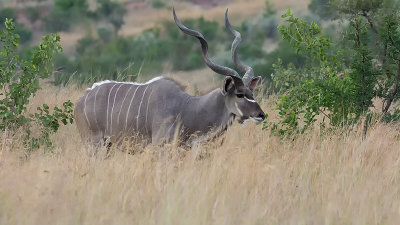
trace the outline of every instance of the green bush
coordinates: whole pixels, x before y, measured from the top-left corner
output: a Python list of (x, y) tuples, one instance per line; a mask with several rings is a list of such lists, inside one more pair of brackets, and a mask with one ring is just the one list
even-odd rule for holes
[(332, 0), (312, 0), (309, 5), (308, 7), (310, 11), (316, 14), (321, 18), (327, 20), (331, 19), (335, 16), (336, 12), (331, 6), (332, 2)]
[(155, 0), (154, 2), (153, 0), (152, 7), (158, 9), (167, 7), (166, 6), (166, 5), (163, 1), (157, 0)]
[(93, 49), (98, 43), (96, 39), (95, 39), (91, 36), (86, 36), (79, 40), (78, 41), (75, 48), (77, 53), (80, 55), (81, 55), (88, 51), (93, 51)]
[(339, 41), (343, 43), (334, 43), (321, 33), (321, 28), (314, 22), (308, 23), (301, 19), (294, 17), (289, 9), (283, 16), (285, 23), (279, 26), (279, 30), (284, 40), (288, 41), (297, 52), (306, 56), (307, 61), (304, 67), (297, 68), (291, 64), (285, 67), (279, 61), (274, 67), (274, 78), (275, 88), (280, 91), (281, 95), (277, 105), (280, 121), (276, 123), (264, 122), (264, 128), (272, 128), (273, 133), (281, 135), (290, 135), (303, 132), (307, 129), (314, 126), (318, 115), (322, 119), (319, 127), (324, 128), (327, 122), (331, 128), (352, 125), (362, 117), (366, 118), (364, 125), (364, 136), (367, 131), (369, 122), (375, 112), (371, 111), (374, 97), (383, 98), (382, 115), (382, 121), (396, 121), (398, 117), (396, 108), (393, 113), (388, 111), (393, 102), (400, 100), (400, 44), (400, 32), (398, 28), (400, 24), (400, 17), (397, 9), (388, 8), (382, 3), (360, 1), (350, 3), (355, 4), (350, 12), (346, 6), (339, 10), (340, 15), (350, 21), (345, 27), (345, 38)]
[(59, 9), (55, 8), (44, 18), (44, 26), (46, 30), (53, 32), (57, 32), (64, 31), (69, 29), (73, 23), (73, 21), (71, 20), (69, 12), (66, 12)]
[(28, 18), (31, 22), (35, 22), (41, 18), (41, 13), (40, 8), (36, 7), (27, 7), (25, 10), (26, 14)]
[(71, 25), (75, 24), (76, 22), (86, 18), (88, 14), (88, 5), (87, 0), (55, 0), (54, 7), (50, 12), (44, 19), (44, 25), (47, 30), (51, 32), (55, 32), (64, 31), (70, 29)]
[(17, 17), (16, 12), (14, 8), (10, 8), (9, 7), (1, 9), (0, 10), (0, 28), (4, 29), (4, 25), (6, 21), (6, 19), (13, 19), (11, 20), (16, 21)]
[(19, 39), (20, 42), (23, 43), (29, 42), (32, 38), (32, 31), (27, 28), (22, 24), (16, 24), (16, 26), (15, 33), (19, 35), (20, 38)]
[[(38, 107), (36, 113), (32, 114), (27, 114), (27, 106), (30, 102), (30, 98), (40, 89), (39, 82), (39, 78), (47, 78), (51, 73), (52, 58), (55, 52), (61, 51), (61, 47), (59, 43), (60, 39), (58, 35), (48, 35), (43, 37), (43, 42), (32, 50), (29, 59), (24, 59), (19, 57), (16, 51), (19, 39), (19, 35), (15, 34), (15, 25), (11, 19), (6, 19), (4, 30), (0, 32), (0, 87), (2, 90), (0, 104), (0, 130), (4, 131), (6, 130), (13, 134), (17, 129), (22, 128), (25, 130), (25, 143), (28, 149), (33, 150), (43, 145), (51, 147), (50, 135), (58, 130), (60, 123), (66, 124), (73, 122), (73, 117), (72, 110), (73, 104), (69, 101), (65, 102), (62, 109), (55, 107), (51, 113), (48, 106), (44, 103), (42, 107)], [(34, 123), (38, 124), (42, 127), (40, 135), (33, 135), (31, 130)]]
[(107, 21), (114, 26), (115, 30), (116, 31), (121, 30), (120, 29), (123, 24), (124, 23), (123, 18), (126, 13), (126, 11), (124, 7), (119, 3), (115, 1), (109, 0), (97, 0), (99, 6), (96, 11), (96, 17), (100, 19), (106, 18)]
[(77, 54), (76, 58), (71, 62), (72, 66), (68, 67), (68, 71), (65, 75), (64, 81), (69, 80), (69, 76), (73, 74), (76, 70), (79, 73), (74, 75), (74, 80), (81, 84), (97, 80), (110, 79), (130, 80), (133, 78), (128, 76), (134, 74), (147, 74), (160, 73), (162, 70), (162, 64), (168, 56), (169, 52), (169, 46), (165, 40), (158, 39), (152, 32), (149, 32), (134, 38), (130, 37), (118, 37), (107, 42), (88, 36), (78, 41), (76, 50)]
[(183, 70), (190, 70), (197, 69), (203, 67), (204, 67), (203, 62), (202, 55), (197, 52), (191, 52), (189, 56), (187, 56), (187, 60), (185, 62), (182, 67)]
[[(117, 36), (110, 31), (104, 28), (98, 29), (98, 39), (91, 36), (87, 36), (78, 41), (76, 48), (76, 55), (67, 69), (67, 73), (59, 80), (58, 84), (68, 82), (73, 73), (73, 80), (80, 84), (97, 80), (108, 79), (124, 79), (129, 80), (133, 78), (131, 74), (158, 74), (163, 72), (163, 65), (168, 64), (172, 65), (174, 70), (190, 70), (204, 67), (201, 56), (201, 49), (199, 43), (195, 38), (182, 34), (173, 22), (163, 22), (160, 28), (156, 28), (148, 30), (134, 37), (121, 37)], [(218, 27), (218, 23), (204, 20), (204, 18), (200, 18), (196, 20), (185, 21), (185, 24), (192, 24), (195, 28), (204, 32), (208, 39), (215, 39), (216, 41), (210, 41), (210, 47), (211, 53), (216, 51), (215, 44), (223, 42), (219, 38)], [(229, 35), (225, 34), (221, 36), (225, 38)]]
[[(292, 135), (301, 133), (313, 126), (318, 115), (323, 115), (322, 126), (325, 120), (334, 127), (352, 124), (365, 112), (364, 109), (358, 108), (357, 89), (360, 83), (348, 76), (340, 77), (341, 69), (340, 53), (330, 55), (328, 50), (332, 44), (330, 40), (321, 34), (321, 28), (314, 22), (308, 23), (305, 21), (294, 17), (289, 9), (282, 16), (285, 20), (285, 24), (279, 25), (279, 31), (285, 41), (286, 39), (298, 53), (306, 55), (308, 60), (306, 67), (297, 69), (292, 63), (287, 68), (283, 67), (280, 61), (274, 67), (275, 70), (273, 79), (275, 84), (275, 88), (283, 93), (277, 103), (280, 119), (279, 123), (274, 123), (264, 122), (264, 128), (271, 128), (274, 134), (283, 135)], [(349, 73), (344, 71), (345, 75)], [(368, 87), (364, 87), (369, 91)]]
[(78, 13), (82, 15), (87, 13), (88, 9), (88, 4), (87, 0), (55, 0), (54, 5), (55, 3), (55, 8), (56, 8), (64, 12), (69, 12)]
[(276, 9), (274, 5), (270, 3), (270, 1), (269, 0), (265, 0), (265, 6), (264, 17), (270, 17), (275, 15), (276, 13)]
[(111, 41), (114, 37), (114, 33), (110, 30), (106, 28), (99, 28), (97, 31), (99, 37), (101, 41), (105, 42), (106, 43)]
[[(17, 21), (17, 16), (16, 12), (14, 8), (2, 8), (4, 9), (0, 9), (0, 29), (4, 29), (4, 25), (7, 18), (10, 19), (14, 20), (12, 21)], [(25, 43), (31, 40), (32, 36), (32, 31), (27, 28), (22, 24), (16, 23), (15, 26), (16, 26), (15, 31), (20, 37), (19, 41), (22, 43)]]

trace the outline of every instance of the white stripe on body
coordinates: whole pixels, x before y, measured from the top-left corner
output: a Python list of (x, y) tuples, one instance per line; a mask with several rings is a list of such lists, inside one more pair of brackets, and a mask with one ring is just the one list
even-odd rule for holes
[(136, 118), (137, 122), (136, 127), (138, 128), (136, 129), (138, 133), (139, 130), (138, 127), (139, 122), (139, 118), (141, 106), (146, 92), (148, 87), (151, 85), (147, 85), (147, 86), (142, 95), (141, 101), (139, 105), (137, 116)]
[(115, 94), (114, 97), (112, 108), (111, 112), (110, 121), (111, 121), (110, 126), (110, 134), (112, 134), (113, 120), (113, 112), (115, 104), (116, 97), (120, 88), (125, 84), (121, 84), (117, 89)]
[(91, 88), (86, 89), (89, 90), (91, 90), (98, 86), (101, 86), (103, 84), (110, 83), (114, 83), (131, 84), (140, 86), (145, 85), (152, 83), (156, 81), (165, 78), (162, 76), (158, 76), (160, 77), (156, 77), (144, 83), (130, 82), (120, 82), (107, 80), (100, 82), (94, 83)]
[[(178, 114), (175, 118), (174, 122), (172, 123), (168, 129), (166, 134), (168, 134), (175, 124), (178, 118), (179, 116), (180, 118), (180, 114)], [(171, 139), (173, 137), (172, 135)]]
[(84, 107), (84, 112), (86, 120), (88, 124), (88, 127), (90, 127), (90, 122), (89, 122), (86, 110), (86, 103), (88, 96), (90, 93), (91, 92), (87, 93), (86, 98), (85, 96)]
[(129, 113), (131, 106), (132, 103), (137, 91), (138, 90), (140, 86), (137, 86), (137, 87), (131, 99), (127, 112), (126, 117), (124, 130), (126, 130), (127, 126), (128, 116), (129, 118)]
[(94, 116), (96, 124), (97, 129), (99, 129), (98, 120), (97, 122), (96, 107), (96, 103), (97, 95), (100, 89), (100, 86), (96, 92), (95, 91), (94, 104), (94, 108), (93, 106), (94, 112)]
[(120, 110), (118, 115), (117, 122), (118, 120), (118, 125), (121, 123), (119, 121), (122, 110), (123, 105), (124, 107), (124, 102), (130, 90), (134, 85), (131, 85), (127, 92), (126, 93), (126, 94), (121, 104)]
[(109, 125), (108, 121), (109, 115), (108, 117), (109, 113), (109, 105), (110, 95), (113, 89), (117, 84), (114, 84), (111, 88), (108, 95), (107, 106), (107, 111), (106, 122), (107, 120), (106, 125), (106, 133), (109, 129), (108, 130), (108, 126), (109, 128), (108, 123)]
[(146, 110), (145, 124), (146, 134), (148, 133), (147, 124), (148, 112), (150, 99), (153, 92), (153, 89), (152, 89), (148, 98)]

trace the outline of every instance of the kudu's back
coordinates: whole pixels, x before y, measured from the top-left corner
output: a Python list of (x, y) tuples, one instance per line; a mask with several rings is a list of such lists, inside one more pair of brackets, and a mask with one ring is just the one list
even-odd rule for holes
[(178, 115), (184, 101), (188, 96), (177, 83), (169, 79), (158, 77), (146, 83), (119, 82), (109, 81), (94, 84), (76, 104), (75, 111), (76, 124), (84, 141), (96, 144), (102, 144), (106, 139), (110, 139), (114, 143), (119, 141), (125, 137), (136, 136), (145, 141), (150, 142), (160, 141), (157, 134), (163, 132), (167, 129), (174, 129), (176, 126), (171, 126)]

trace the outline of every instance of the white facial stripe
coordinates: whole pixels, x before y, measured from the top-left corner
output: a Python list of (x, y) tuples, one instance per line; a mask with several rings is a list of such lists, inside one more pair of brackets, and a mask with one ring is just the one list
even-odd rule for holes
[(237, 102), (235, 102), (235, 106), (240, 116), (243, 116), (243, 114), (241, 110), (239, 108)]
[(256, 103), (256, 101), (251, 99), (249, 99), (246, 97), (244, 97), (245, 99), (246, 100), (253, 103)]

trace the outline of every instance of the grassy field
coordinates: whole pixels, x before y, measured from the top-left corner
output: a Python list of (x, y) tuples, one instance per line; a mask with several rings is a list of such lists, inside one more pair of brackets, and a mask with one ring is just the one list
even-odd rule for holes
[[(345, 135), (333, 134), (321, 139), (318, 130), (303, 135), (292, 141), (271, 137), (257, 125), (249, 124), (244, 127), (236, 123), (223, 137), (213, 142), (189, 150), (171, 146), (157, 147), (151, 146), (144, 149), (135, 149), (137, 154), (129, 154), (123, 149), (116, 150), (110, 158), (104, 158), (104, 149), (95, 157), (88, 156), (87, 150), (80, 142), (80, 138), (74, 125), (63, 127), (54, 137), (56, 147), (54, 153), (36, 152), (26, 161), (20, 140), (9, 140), (3, 135), (0, 142), (0, 224), (211, 224), (400, 224), (400, 148), (399, 131), (390, 125), (376, 124), (370, 129), (365, 139), (361, 138), (361, 129), (356, 129)], [(77, 100), (85, 90), (71, 87), (61, 89), (46, 86), (35, 99), (31, 107), (39, 106), (44, 99), (54, 105), (68, 99)], [(263, 100), (262, 107), (273, 117), (271, 100)]]

